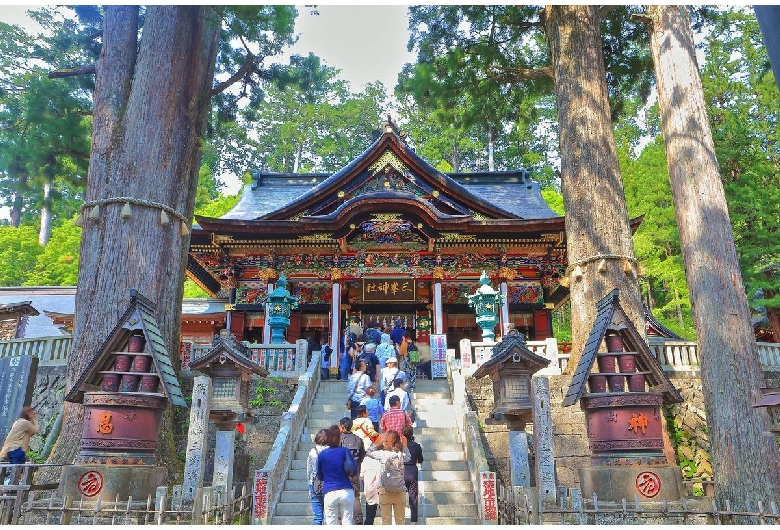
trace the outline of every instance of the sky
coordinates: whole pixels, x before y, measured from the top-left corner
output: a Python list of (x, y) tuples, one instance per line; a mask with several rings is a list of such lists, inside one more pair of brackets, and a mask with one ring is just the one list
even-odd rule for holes
[[(406, 50), (409, 35), (407, 5), (316, 5), (317, 15), (312, 14), (311, 8), (299, 4), (295, 32), (299, 37), (298, 43), (289, 50), (288, 54), (308, 55), (310, 51), (319, 56), (326, 65), (342, 70), (339, 77), (348, 81), (353, 92), (361, 92), (367, 83), (381, 81), (391, 95), (397, 80), (397, 76), (406, 62), (414, 62), (415, 56)], [(26, 12), (41, 6), (35, 5), (1, 5), (0, 10), (0, 21), (23, 26), (33, 34), (41, 28), (27, 17)], [(224, 193), (235, 194), (241, 185), (237, 176), (226, 175), (221, 177), (226, 185)], [(0, 217), (7, 217), (7, 212), (0, 207)], [(281, 62), (288, 62), (286, 57)]]

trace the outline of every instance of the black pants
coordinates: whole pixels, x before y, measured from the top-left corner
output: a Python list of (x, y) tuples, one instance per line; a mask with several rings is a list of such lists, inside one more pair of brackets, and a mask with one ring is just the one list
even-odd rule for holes
[(370, 504), (366, 502), (365, 510), (364, 525), (373, 525), (378, 510), (379, 504)]
[(414, 480), (410, 481), (406, 480), (405, 482), (408, 492), (409, 503), (410, 509), (410, 522), (416, 523), (418, 520), (418, 480)]

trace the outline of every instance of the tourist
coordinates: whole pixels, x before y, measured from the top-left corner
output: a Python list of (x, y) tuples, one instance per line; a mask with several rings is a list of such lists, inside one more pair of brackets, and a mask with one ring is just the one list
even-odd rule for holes
[(315, 445), (310, 451), (307, 460), (307, 473), (309, 484), (309, 495), (313, 517), (313, 525), (323, 525), (323, 500), (322, 481), (317, 479), (317, 462), (319, 454), (326, 449), (327, 429), (321, 429), (316, 435), (314, 440)]
[(405, 383), (404, 378), (398, 377), (392, 381), (392, 389), (387, 394), (385, 401), (385, 407), (389, 409), (389, 398), (392, 396), (397, 396), (400, 400), (401, 406), (400, 408), (405, 411), (411, 416), (413, 409), (409, 395), (404, 388)]
[(402, 432), (404, 425), (412, 425), (412, 421), (408, 413), (401, 409), (400, 398), (396, 395), (389, 396), (389, 407), (384, 413), (380, 422), (381, 430), (386, 433), (392, 430), (398, 432)]
[[(406, 501), (406, 496), (403, 473), (404, 463), (410, 460), (411, 456), (406, 446), (406, 441), (394, 430), (390, 430), (379, 438), (369, 449), (367, 456), (373, 459), (379, 460), (381, 465), (379, 495), (379, 503), (383, 525), (391, 525), (394, 519), (395, 525), (403, 525)], [(385, 474), (390, 479), (385, 480)]]
[(366, 458), (362, 464), (360, 478), (362, 479), (365, 499), (364, 525), (373, 525), (379, 505), (379, 481), (381, 470), (381, 465), (380, 461), (372, 458)]
[(377, 345), (379, 345), (381, 338), (381, 331), (375, 327), (373, 322), (370, 322), (364, 332), (365, 337), (367, 343), (371, 343)]
[(359, 525), (363, 523), (363, 515), (360, 500), (360, 484), (359, 473), (366, 453), (366, 449), (360, 437), (351, 432), (353, 425), (352, 419), (348, 417), (344, 417), (339, 421), (340, 437), (340, 446), (349, 449), (358, 467), (358, 473), (350, 477), (354, 489), (355, 495), (353, 510), (353, 520), (354, 524)]
[(417, 465), (424, 461), (422, 447), (414, 439), (412, 426), (407, 425), (402, 429), (402, 434), (406, 441), (410, 456), (410, 460), (404, 462), (404, 479), (408, 494), (410, 513), (410, 524), (417, 524), (418, 518), (418, 506), (419, 474)]
[(328, 380), (330, 373), (330, 363), (332, 352), (332, 348), (329, 347), (327, 343), (327, 338), (323, 338), (321, 341), (321, 346), (320, 350), (321, 356), (321, 380)]
[(354, 363), (357, 357), (357, 347), (352, 335), (350, 333), (350, 338), (349, 338), (345, 349), (341, 356), (339, 368), (340, 380), (347, 382), (353, 370)]
[(370, 445), (379, 435), (374, 427), (373, 423), (369, 417), (366, 405), (362, 404), (357, 407), (357, 417), (352, 423), (351, 432), (361, 439), (366, 450)]
[(363, 347), (363, 352), (359, 355), (358, 360), (364, 361), (366, 366), (366, 372), (370, 377), (373, 385), (377, 388), (378, 386), (380, 373), (379, 366), (379, 360), (376, 354), (376, 344), (368, 342)]
[(350, 477), (357, 474), (357, 465), (348, 449), (340, 446), (341, 434), (338, 425), (333, 425), (326, 430), (325, 441), (328, 447), (319, 453), (317, 460), (317, 470), (316, 477), (323, 481), (323, 494), (324, 518), (326, 526), (338, 524), (339, 516), (341, 517), (341, 524), (348, 525), (353, 524), (354, 495), (354, 488)]
[(393, 381), (397, 378), (405, 379), (406, 376), (397, 366), (398, 359), (394, 356), (387, 358), (387, 366), (381, 370), (379, 386), (380, 392), (380, 401), (384, 404), (386, 403), (387, 393), (394, 388), (393, 385)]
[(10, 464), (22, 464), (26, 463), (26, 453), (29, 448), (30, 437), (40, 432), (39, 419), (39, 414), (32, 406), (24, 406), (19, 417), (13, 424), (8, 434), (0, 451), (0, 459), (7, 459)]
[(368, 414), (368, 416), (372, 423), (375, 431), (379, 431), (379, 423), (384, 410), (382, 403), (376, 396), (376, 390), (372, 387), (366, 389), (366, 396), (361, 400), (360, 404), (366, 407)]
[(355, 372), (351, 375), (348, 381), (347, 388), (348, 398), (346, 404), (350, 411), (352, 419), (356, 418), (357, 414), (356, 410), (363, 398), (365, 397), (367, 388), (372, 387), (370, 377), (364, 372), (365, 368), (365, 361), (358, 359)]
[(363, 328), (360, 322), (360, 318), (356, 316), (352, 320), (348, 327), (349, 332), (353, 333), (357, 337), (363, 334)]
[(404, 331), (401, 325), (401, 319), (396, 319), (393, 323), (393, 328), (390, 334), (391, 341), (395, 346), (399, 346), (403, 339), (403, 335)]
[(395, 349), (391, 342), (390, 334), (384, 333), (381, 336), (380, 343), (377, 347), (376, 354), (379, 360), (380, 370), (385, 369), (388, 358), (395, 356)]

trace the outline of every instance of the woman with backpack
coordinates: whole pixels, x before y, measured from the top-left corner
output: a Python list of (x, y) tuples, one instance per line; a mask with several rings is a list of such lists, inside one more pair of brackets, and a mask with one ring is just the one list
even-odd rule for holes
[(366, 457), (380, 461), (381, 469), (379, 477), (379, 503), (383, 525), (391, 525), (394, 519), (396, 525), (403, 525), (406, 500), (406, 493), (404, 475), (404, 463), (411, 459), (411, 455), (406, 445), (406, 441), (397, 431), (391, 430), (378, 438), (370, 447)]

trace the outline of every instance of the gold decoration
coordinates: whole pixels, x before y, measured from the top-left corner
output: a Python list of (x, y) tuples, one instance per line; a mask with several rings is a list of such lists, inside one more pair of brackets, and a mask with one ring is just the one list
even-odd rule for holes
[(559, 280), (560, 287), (561, 286), (565, 288), (569, 288), (570, 284), (570, 279), (566, 276), (562, 276)]
[(438, 197), (440, 194), (441, 193), (437, 190), (433, 190), (431, 194), (434, 197)]
[(434, 279), (443, 279), (444, 277), (444, 269), (441, 267), (436, 266), (438, 267), (434, 267), (432, 271), (432, 275)]
[(388, 150), (383, 153), (377, 160), (377, 161), (368, 168), (373, 175), (383, 170), (388, 166), (393, 167), (397, 172), (402, 174), (406, 172), (408, 168), (406, 166), (396, 154)]
[(267, 281), (272, 278), (276, 278), (277, 272), (272, 268), (266, 268), (259, 271), (256, 276), (258, 278)]
[(343, 198), (345, 196), (345, 192), (343, 190), (339, 190), (341, 191), (338, 191), (337, 195), (339, 198)]
[(341, 279), (342, 275), (340, 269), (336, 268), (338, 267), (335, 267), (331, 268), (330, 273), (331, 280), (337, 280)]
[(508, 267), (501, 267), (498, 272), (499, 278), (510, 281), (514, 280), (516, 276), (516, 272)]

